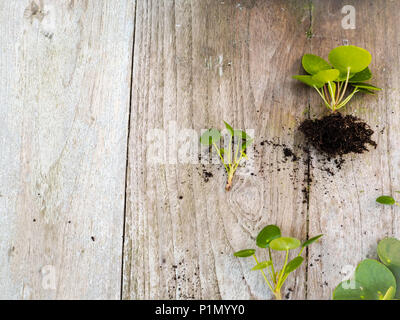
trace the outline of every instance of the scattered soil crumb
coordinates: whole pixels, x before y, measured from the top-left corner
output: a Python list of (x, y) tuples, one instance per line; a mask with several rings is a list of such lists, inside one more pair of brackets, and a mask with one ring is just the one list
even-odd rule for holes
[(371, 138), (374, 132), (367, 123), (354, 116), (350, 115), (343, 116), (341, 113), (337, 112), (326, 116), (321, 119), (312, 120), (308, 119), (304, 121), (299, 127), (300, 131), (304, 134), (308, 142), (315, 148), (333, 157), (339, 156), (350, 153), (362, 153), (368, 150), (366, 145), (370, 145), (376, 148), (377, 144)]
[(290, 148), (286, 147), (284, 147), (283, 150), (284, 155), (286, 159), (290, 157), (292, 157), (292, 161), (297, 161), (299, 159), (293, 152)]
[(212, 172), (208, 171), (205, 169), (203, 169), (202, 174), (202, 176), (205, 182), (208, 182), (209, 180), (209, 178), (213, 177), (213, 176)]

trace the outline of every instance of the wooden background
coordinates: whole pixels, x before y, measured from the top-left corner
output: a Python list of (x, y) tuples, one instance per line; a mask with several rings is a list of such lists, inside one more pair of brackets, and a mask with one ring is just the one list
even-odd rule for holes
[[(250, 272), (253, 261), (233, 258), (233, 251), (254, 246), (254, 238), (262, 227), (271, 223), (280, 225), (284, 234), (305, 238), (321, 233), (325, 236), (306, 252), (306, 262), (285, 285), (283, 295), (290, 299), (330, 299), (332, 290), (359, 261), (367, 257), (375, 257), (377, 241), (386, 236), (400, 236), (400, 214), (397, 209), (375, 205), (375, 197), (400, 189), (400, 152), (398, 146), (400, 127), (399, 89), (400, 51), (399, 1), (335, 0), (192, 0), (20, 0), (0, 2), (0, 299), (271, 299), (260, 273)], [(300, 59), (305, 52), (326, 56), (331, 48), (344, 44), (355, 44), (372, 52), (373, 83), (385, 89), (376, 96), (359, 96), (345, 110), (365, 119), (374, 130), (378, 148), (366, 154), (346, 156), (342, 169), (307, 147), (296, 128), (305, 117), (318, 117), (325, 111), (315, 93), (290, 78), (301, 71)], [(255, 146), (253, 175), (238, 174), (231, 192), (224, 192), (225, 176), (219, 165), (149, 163), (147, 134), (155, 129), (167, 130), (175, 120), (179, 129), (221, 128), (224, 119), (238, 128), (254, 128)], [(356, 8), (356, 30), (342, 29), (342, 7), (349, 4)], [(294, 162), (283, 157), (283, 145), (292, 149), (300, 160)], [(179, 151), (169, 148), (165, 154), (172, 157)], [(213, 174), (206, 182), (203, 170)]]

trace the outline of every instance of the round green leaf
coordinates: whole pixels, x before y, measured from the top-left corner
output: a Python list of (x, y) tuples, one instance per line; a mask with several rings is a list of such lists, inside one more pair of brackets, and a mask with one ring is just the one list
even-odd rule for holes
[(376, 201), (377, 202), (381, 204), (390, 205), (394, 205), (396, 201), (395, 200), (393, 197), (389, 196), (381, 196), (377, 198)]
[(387, 299), (393, 299), (395, 290), (391, 289), (391, 287), (396, 288), (396, 282), (394, 277), (390, 270), (387, 267), (375, 260), (370, 259), (366, 259), (358, 265), (354, 275), (354, 280), (348, 280), (339, 284), (334, 291), (333, 296), (333, 300), (381, 300), (385, 297)]
[(270, 266), (273, 263), (270, 261), (264, 261), (259, 263), (251, 269), (252, 271), (264, 269)]
[(400, 300), (400, 240), (393, 238), (387, 238), (380, 241), (378, 245), (377, 252), (380, 259), (391, 271), (395, 277), (397, 285), (397, 289), (395, 297)]
[(392, 265), (400, 266), (400, 240), (399, 240), (395, 238), (385, 238), (379, 242), (377, 249), (377, 252), (382, 262), (387, 266)]
[(275, 239), (270, 242), (270, 248), (274, 250), (281, 251), (283, 251), (295, 249), (299, 247), (301, 243), (299, 239), (288, 237), (282, 237)]
[(316, 241), (323, 236), (323, 234), (319, 234), (321, 235), (318, 235), (314, 237), (309, 239), (302, 244), (302, 247), (306, 247), (310, 245), (311, 244)]
[(201, 144), (206, 145), (210, 145), (219, 141), (221, 137), (221, 133), (216, 129), (209, 129), (203, 133), (200, 139)]
[(249, 257), (255, 254), (255, 250), (253, 249), (243, 249), (245, 250), (241, 250), (234, 253), (234, 256), (239, 257)]
[(312, 76), (312, 79), (318, 82), (325, 83), (323, 84), (334, 81), (339, 77), (340, 71), (336, 69), (330, 69), (328, 70), (324, 70), (320, 71), (316, 74)]
[(292, 77), (312, 87), (316, 87), (319, 88), (323, 87), (324, 83), (318, 81), (313, 79), (312, 76), (308, 75), (296, 75)]
[(324, 70), (331, 69), (331, 67), (329, 63), (322, 58), (318, 56), (311, 54), (305, 54), (302, 59), (302, 64), (305, 71), (312, 75), (317, 74), (319, 71)]
[(371, 54), (366, 50), (362, 48), (350, 45), (348, 46), (340, 46), (331, 50), (328, 57), (330, 62), (334, 67), (342, 72), (348, 73), (349, 68), (351, 73), (357, 73), (365, 69), (370, 63), (372, 59)]
[(366, 81), (371, 79), (372, 78), (372, 74), (369, 68), (368, 67), (363, 70), (355, 74), (354, 75), (349, 81), (351, 83)]
[(285, 274), (288, 274), (292, 272), (298, 268), (303, 263), (304, 259), (303, 257), (299, 256), (297, 256), (297, 257), (290, 261), (287, 265), (285, 270)]
[[(346, 80), (347, 76), (347, 72), (341, 72), (336, 81), (340, 82), (344, 82)], [(353, 79), (351, 78), (356, 74), (350, 73), (349, 78), (349, 79)]]
[(273, 240), (278, 238), (281, 237), (281, 232), (278, 226), (274, 225), (268, 225), (261, 230), (256, 239), (256, 243), (258, 247), (265, 248), (269, 247), (269, 243)]

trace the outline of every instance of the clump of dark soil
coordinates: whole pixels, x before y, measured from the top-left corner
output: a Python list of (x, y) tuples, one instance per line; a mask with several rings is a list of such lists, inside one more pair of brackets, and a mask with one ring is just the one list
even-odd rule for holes
[(312, 120), (308, 119), (302, 122), (299, 129), (305, 136), (308, 142), (315, 148), (333, 157), (351, 153), (361, 153), (368, 151), (367, 144), (376, 148), (377, 144), (371, 138), (374, 132), (367, 123), (354, 116), (350, 115), (343, 116), (341, 113), (336, 112), (320, 119)]
[(293, 152), (290, 148), (286, 147), (284, 147), (283, 150), (284, 156), (286, 160), (289, 157), (293, 158), (292, 159), (292, 161), (297, 161), (299, 159)]

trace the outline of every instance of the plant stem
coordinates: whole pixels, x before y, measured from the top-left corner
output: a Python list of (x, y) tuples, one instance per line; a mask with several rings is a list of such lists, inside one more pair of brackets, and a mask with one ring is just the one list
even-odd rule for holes
[[(326, 84), (325, 83), (323, 89), (324, 87), (324, 94), (325, 98), (329, 103), (329, 96), (327, 90)], [(331, 104), (330, 102), (329, 104)]]
[(348, 68), (347, 71), (347, 75), (345, 84), (341, 95), (338, 101), (337, 100), (338, 105), (342, 100), (346, 91), (349, 79), (350, 72), (350, 68)]
[(273, 262), (272, 255), (270, 247), (268, 247), (269, 255), (270, 260), (272, 264), (271, 263), (271, 268), (273, 275), (273, 282), (276, 283), (276, 274), (274, 268)]
[(230, 137), (228, 151), (228, 165), (230, 169), (232, 166), (232, 158), (231, 160), (232, 154), (232, 140), (233, 136), (231, 135)]
[(280, 273), (278, 282), (277, 283), (277, 288), (280, 288), (281, 287), (283, 283), (282, 281), (284, 277), (285, 271), (287, 264), (288, 260), (289, 250), (287, 249), (286, 251), (285, 262), (283, 267)]
[(282, 300), (282, 298), (281, 294), (280, 289), (277, 289), (274, 293), (276, 300)]
[[(275, 292), (267, 278), (263, 270), (262, 269), (260, 270), (267, 284), (273, 293), (274, 292)], [(255, 253), (253, 256), (255, 260), (256, 264), (258, 264), (258, 261), (255, 255)]]
[(315, 91), (316, 90), (323, 100), (325, 104), (328, 108), (332, 110), (332, 108), (325, 98), (323, 94), (320, 92), (323, 92), (322, 88), (321, 87), (321, 91), (315, 86), (314, 87)]
[(229, 172), (229, 170), (225, 163), (220, 151), (214, 141), (213, 145), (215, 148), (217, 152), (217, 153), (219, 156), (227, 172), (228, 174)]
[(331, 82), (328, 82), (330, 95), (331, 95), (331, 104), (334, 105), (335, 105), (335, 99), (333, 90)]
[(341, 82), (337, 82), (336, 88), (337, 86), (336, 92), (336, 96), (335, 100), (337, 103), (340, 94), (341, 88)]
[(227, 183), (225, 187), (226, 192), (227, 191), (230, 191), (232, 187), (233, 181), (234, 170), (231, 168), (228, 173), (228, 178)]

